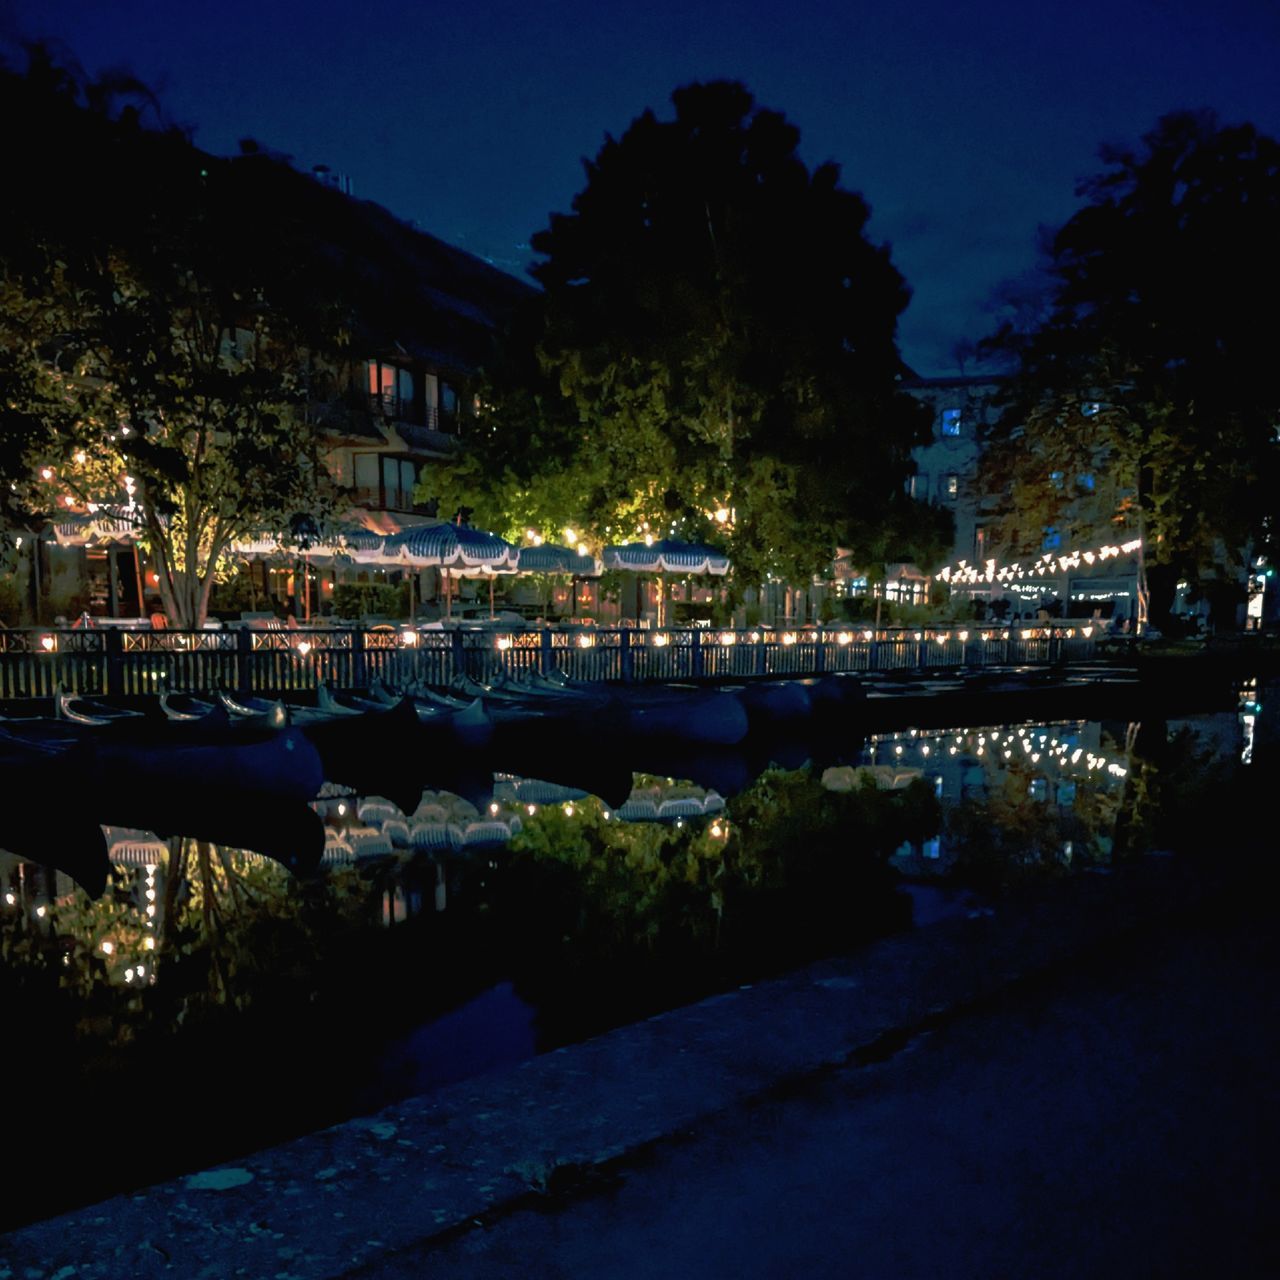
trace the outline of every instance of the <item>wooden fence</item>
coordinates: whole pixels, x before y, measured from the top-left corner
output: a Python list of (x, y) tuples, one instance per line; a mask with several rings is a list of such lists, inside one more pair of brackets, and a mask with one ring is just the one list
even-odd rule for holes
[(1078, 661), (1092, 657), (1098, 633), (1092, 627), (1037, 624), (1033, 626), (862, 630), (822, 628), (791, 631), (680, 629), (648, 631), (625, 628), (551, 629), (505, 632), (490, 628), (446, 630), (348, 629), (225, 629), (194, 632), (113, 628), (97, 630), (0, 629), (0, 698), (48, 697), (58, 689), (89, 695), (142, 695), (162, 690), (208, 692), (218, 689), (275, 695), (314, 690), (320, 684), (349, 688), (367, 687), (377, 679), (396, 689), (416, 680), (444, 686), (460, 674), (483, 680), (497, 673), (560, 672), (577, 680), (639, 682), (814, 675), (831, 672), (922, 671)]

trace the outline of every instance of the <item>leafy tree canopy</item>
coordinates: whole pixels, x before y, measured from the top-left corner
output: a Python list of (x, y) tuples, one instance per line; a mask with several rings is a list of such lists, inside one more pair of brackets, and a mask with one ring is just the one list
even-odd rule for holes
[(1271, 365), (1280, 335), (1274, 303), (1280, 283), (1280, 145), (1248, 126), (1223, 127), (1210, 113), (1181, 113), (1164, 116), (1136, 149), (1108, 147), (1100, 153), (1105, 169), (1079, 186), (1085, 203), (1047, 245), (1048, 292), (1038, 313), (1006, 325), (988, 347), (1014, 358), (1013, 404), (997, 430), (986, 460), (986, 490), (1006, 495), (1002, 533), (1015, 552), (1037, 551), (1047, 526), (1086, 542), (1128, 530), (1143, 536), (1156, 606), (1169, 603), (1174, 580), (1240, 574), (1243, 556), (1275, 551), (1280, 393)]
[(182, 626), (202, 623), (218, 558), (236, 536), (262, 527), (284, 529), (300, 511), (318, 515), (333, 495), (317, 457), (310, 411), (339, 361), (346, 331), (324, 255), (295, 202), (271, 197), (278, 166), (264, 156), (222, 161), (199, 153), (180, 130), (145, 124), (155, 105), (138, 84), (120, 78), (90, 85), (36, 48), (24, 73), (0, 67), (0, 103), (6, 118), (24, 122), (3, 141), (6, 172), (23, 175), (0, 195), (0, 462), (9, 521), (105, 505), (122, 505), (149, 546), (166, 612)]
[[(895, 342), (896, 322), (910, 295), (886, 248), (870, 243), (865, 233), (869, 210), (862, 197), (841, 187), (834, 163), (809, 170), (797, 155), (798, 131), (777, 112), (759, 109), (741, 84), (722, 82), (691, 85), (674, 93), (675, 119), (663, 122), (648, 110), (586, 165), (586, 183), (569, 214), (556, 214), (532, 242), (542, 259), (532, 271), (545, 290), (513, 335), (505, 361), (491, 371), (484, 412), (469, 455), (426, 485), (443, 496), (442, 510), (468, 504), (480, 520), (514, 534), (529, 526), (557, 536), (565, 526), (588, 530), (602, 543), (654, 536), (708, 537), (727, 547), (744, 582), (772, 574), (800, 579), (826, 565), (836, 545), (879, 556), (890, 509), (898, 507), (912, 447), (928, 438), (928, 416), (895, 386), (902, 367)], [(911, 558), (917, 521), (893, 519), (904, 540), (900, 558)]]

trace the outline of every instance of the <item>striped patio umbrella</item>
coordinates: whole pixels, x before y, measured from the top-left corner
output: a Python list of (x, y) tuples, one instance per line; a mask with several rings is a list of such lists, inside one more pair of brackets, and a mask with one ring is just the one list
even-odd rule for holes
[(317, 563), (323, 560), (348, 559), (358, 562), (379, 563), (386, 536), (358, 525), (341, 524), (320, 530), (315, 536), (309, 537), (305, 549), (294, 534), (280, 531), (260, 531), (244, 535), (231, 543), (227, 550), (232, 554), (248, 559), (264, 559), (304, 556)]
[(354, 524), (338, 523), (314, 528), (303, 538), (294, 532), (278, 530), (257, 531), (243, 535), (227, 547), (229, 553), (249, 561), (304, 561), (309, 570), (303, 576), (303, 613), (308, 620), (311, 615), (310, 582), (310, 567), (329, 565), (345, 562), (381, 564), (385, 535)]
[(446, 522), (413, 526), (387, 537), (383, 553), (393, 560), (420, 568), (431, 567), (455, 571), (486, 570), (501, 571), (515, 569), (520, 549), (495, 534)]
[[(732, 565), (726, 554), (702, 543), (691, 543), (670, 539), (663, 539), (648, 543), (642, 542), (605, 547), (603, 558), (605, 567), (614, 570), (625, 570), (641, 574), (689, 574), (725, 576)], [(658, 624), (663, 626), (665, 591), (659, 582), (658, 605)]]
[[(486, 575), (515, 571), (520, 549), (495, 534), (447, 522), (434, 524), (413, 526), (388, 537), (383, 548), (384, 562), (397, 563), (416, 568), (439, 568), (442, 572), (445, 590), (445, 614), (451, 615), (450, 572), (465, 576)], [(490, 606), (493, 613), (493, 580), (490, 576)]]
[(339, 533), (339, 540), (346, 555), (358, 563), (378, 563), (385, 554), (386, 535), (360, 526), (343, 526)]
[(70, 512), (50, 522), (54, 539), (59, 546), (98, 546), (113, 543), (126, 543), (134, 541), (145, 532), (139, 513), (132, 513), (122, 507), (99, 506), (87, 513)]
[(661, 539), (649, 544), (642, 542), (605, 547), (603, 560), (606, 568), (645, 573), (702, 574), (725, 576), (731, 567), (727, 554), (701, 543), (689, 543), (671, 539)]
[[(580, 554), (571, 548), (548, 543), (520, 548), (516, 572), (522, 573), (570, 576), (575, 579), (573, 591), (575, 597), (574, 610), (576, 614), (576, 579), (583, 578), (598, 578), (604, 570), (600, 560), (592, 556)], [(551, 591), (548, 585), (547, 595), (543, 603), (544, 612), (549, 615), (551, 610)]]
[(517, 572), (528, 573), (568, 574), (577, 577), (597, 577), (604, 571), (600, 561), (594, 557), (580, 554), (569, 548), (547, 543), (538, 545), (519, 548), (516, 567)]

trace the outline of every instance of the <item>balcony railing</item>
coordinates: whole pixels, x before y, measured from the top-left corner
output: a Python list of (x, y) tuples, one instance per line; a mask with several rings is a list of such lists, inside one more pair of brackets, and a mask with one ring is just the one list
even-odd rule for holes
[(457, 413), (443, 412), (437, 406), (427, 405), (419, 406), (411, 399), (403, 398), (393, 394), (372, 393), (367, 398), (370, 411), (387, 421), (404, 422), (434, 430), (450, 433), (457, 429)]
[(427, 515), (431, 514), (426, 505), (415, 502), (411, 491), (391, 489), (385, 491), (377, 486), (356, 486), (351, 490), (353, 500), (356, 505), (367, 509)]

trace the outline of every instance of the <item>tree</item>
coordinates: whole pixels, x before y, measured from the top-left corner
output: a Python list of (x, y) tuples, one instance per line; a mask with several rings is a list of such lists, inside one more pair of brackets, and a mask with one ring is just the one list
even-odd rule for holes
[(0, 95), (7, 117), (27, 122), (5, 138), (5, 169), (24, 178), (8, 185), (0, 210), (0, 341), (5, 443), (0, 455), (9, 501), (31, 516), (107, 505), (132, 519), (149, 550), (166, 614), (178, 626), (201, 626), (221, 555), (236, 537), (265, 528), (282, 530), (302, 515), (317, 517), (336, 495), (319, 460), (310, 406), (321, 398), (341, 352), (345, 323), (323, 252), (278, 186), (281, 166), (260, 155), (225, 161), (201, 154), (178, 129), (143, 125), (152, 100), (132, 81), (89, 84), (35, 49), (25, 75), (0, 68)]
[(1280, 145), (1248, 126), (1224, 127), (1209, 113), (1181, 113), (1165, 116), (1137, 149), (1107, 148), (1100, 153), (1106, 168), (1078, 188), (1086, 203), (1047, 244), (1048, 297), (1035, 318), (1007, 324), (988, 346), (1016, 358), (1011, 408), (997, 429), (985, 461), (985, 488), (1005, 497), (1001, 528), (1010, 551), (1038, 551), (1047, 528), (1086, 541), (1120, 541), (1120, 529), (1143, 538), (1156, 618), (1168, 611), (1176, 581), (1239, 580), (1251, 555), (1274, 554), (1280, 455), (1277, 445), (1280, 393), (1270, 366), (1280, 333), (1273, 304), (1280, 281), (1280, 249), (1274, 232), (1280, 215)]
[(644, 536), (712, 537), (727, 546), (743, 582), (776, 575), (799, 581), (828, 565), (837, 544), (870, 554), (909, 471), (909, 451), (928, 437), (928, 417), (895, 386), (902, 367), (895, 343), (896, 322), (910, 295), (886, 248), (866, 240), (867, 204), (841, 186), (834, 163), (809, 171), (796, 154), (799, 132), (777, 112), (757, 108), (745, 87), (711, 82), (675, 91), (675, 119), (661, 122), (648, 110), (586, 165), (587, 181), (568, 214), (556, 214), (532, 242), (541, 259), (532, 272), (545, 289), (503, 365), (492, 371), (473, 452), (440, 478), (446, 492), (511, 528), (514, 508), (541, 532), (586, 526), (603, 542)]

